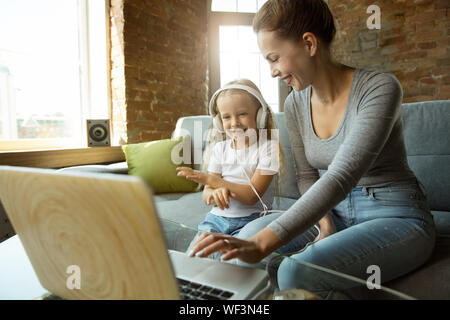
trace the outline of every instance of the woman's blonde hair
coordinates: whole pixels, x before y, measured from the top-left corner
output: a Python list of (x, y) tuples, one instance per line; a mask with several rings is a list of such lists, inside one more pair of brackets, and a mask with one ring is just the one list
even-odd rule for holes
[[(216, 143), (222, 141), (226, 140), (226, 132), (220, 132), (214, 128), (213, 120), (212, 120), (208, 138), (208, 142), (203, 155), (202, 171), (206, 173), (209, 163), (211, 151)], [(249, 96), (258, 107), (258, 109), (262, 107), (258, 99), (248, 92), (240, 89), (236, 89), (228, 89), (220, 92), (215, 101), (213, 108), (214, 114), (219, 114), (219, 111), (217, 107), (217, 100), (221, 97), (233, 94), (243, 94)], [(280, 144), (278, 141), (278, 148), (279, 152), (278, 156), (279, 170), (276, 179), (275, 195), (277, 198), (277, 204), (279, 207), (280, 185), (279, 181), (282, 175), (284, 181), (284, 158)], [(275, 119), (272, 110), (268, 108), (267, 113), (267, 121), (265, 129), (267, 129), (267, 139), (272, 140), (272, 130), (277, 130)], [(225, 86), (234, 84), (238, 84), (248, 86), (256, 90), (257, 92), (261, 93), (259, 89), (251, 80), (245, 79), (239, 79), (227, 83)], [(259, 134), (258, 139), (259, 141)]]

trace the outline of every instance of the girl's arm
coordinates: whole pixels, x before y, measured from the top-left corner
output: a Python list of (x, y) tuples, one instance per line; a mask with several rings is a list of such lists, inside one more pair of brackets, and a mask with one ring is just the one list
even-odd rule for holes
[[(213, 202), (222, 210), (226, 209), (224, 208), (229, 208), (229, 198), (230, 196), (235, 197), (235, 194), (231, 192), (226, 188), (222, 187), (223, 188), (213, 188), (208, 185), (205, 185), (202, 197), (203, 202), (207, 205), (211, 205)], [(216, 176), (220, 178), (221, 176), (220, 174), (212, 173), (210, 173), (211, 175)]]
[[(207, 200), (210, 195), (211, 195), (212, 191), (214, 191), (214, 188), (212, 188), (208, 185), (205, 185), (204, 188), (202, 195), (202, 198), (203, 202), (207, 203)], [(221, 178), (221, 174), (217, 173), (208, 173), (211, 175), (215, 176), (219, 178)]]
[[(210, 178), (209, 185), (213, 188), (226, 187), (230, 192), (235, 194), (234, 199), (246, 205), (253, 205), (259, 201), (257, 196), (252, 189), (250, 185), (246, 184), (240, 184), (227, 181), (222, 178), (212, 177), (214, 178)], [(263, 174), (262, 170), (257, 169), (251, 179), (251, 182), (261, 198), (266, 191), (273, 179), (273, 175)]]
[(214, 189), (213, 189), (207, 185), (205, 185), (204, 188), (202, 195), (202, 198), (203, 202), (207, 203), (207, 200), (208, 198), (211, 194)]
[[(257, 196), (253, 191), (250, 185), (244, 184), (233, 183), (225, 180), (218, 174), (205, 173), (185, 167), (178, 167), (177, 170), (179, 176), (184, 176), (188, 179), (205, 185), (206, 192), (211, 192), (210, 188), (214, 189), (223, 187), (228, 189), (230, 192), (235, 194), (234, 199), (246, 205), (252, 205), (259, 201)], [(264, 194), (273, 179), (273, 175), (264, 174), (262, 170), (257, 169), (251, 179), (252, 184), (257, 191), (260, 197)], [(203, 195), (205, 197), (205, 190)], [(210, 187), (206, 188), (206, 186)]]

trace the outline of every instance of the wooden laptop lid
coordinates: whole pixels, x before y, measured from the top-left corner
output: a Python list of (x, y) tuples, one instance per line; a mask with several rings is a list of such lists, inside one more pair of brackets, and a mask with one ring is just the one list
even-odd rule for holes
[(169, 258), (163, 234), (153, 202), (150, 189), (143, 181), (135, 177), (109, 174), (70, 173), (47, 169), (40, 169), (0, 166), (0, 198), (11, 222), (22, 243), (42, 286), (54, 294), (66, 299), (175, 299), (179, 297), (177, 284)]

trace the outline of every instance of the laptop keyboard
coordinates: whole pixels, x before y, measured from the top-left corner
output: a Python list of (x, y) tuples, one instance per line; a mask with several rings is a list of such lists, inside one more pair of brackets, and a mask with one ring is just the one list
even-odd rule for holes
[(183, 300), (226, 300), (233, 296), (232, 292), (215, 288), (197, 283), (188, 281), (186, 280), (177, 278), (180, 290), (180, 295)]

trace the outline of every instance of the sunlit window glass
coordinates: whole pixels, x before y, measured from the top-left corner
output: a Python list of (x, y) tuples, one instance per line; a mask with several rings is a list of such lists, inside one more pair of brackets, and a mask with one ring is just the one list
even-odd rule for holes
[(221, 86), (230, 81), (242, 78), (246, 78), (254, 82), (260, 89), (264, 97), (275, 113), (279, 110), (278, 93), (278, 83), (276, 79), (271, 77), (269, 66), (262, 57), (257, 45), (256, 35), (254, 33), (251, 26), (220, 26), (219, 30), (220, 44), (220, 76)]
[(108, 118), (107, 62), (105, 1), (71, 0), (0, 0), (0, 150), (7, 150), (7, 146), (16, 140), (40, 140), (59, 139), (66, 146), (84, 146), (85, 120), (89, 118)]
[(267, 0), (212, 0), (211, 10), (218, 12), (232, 12), (253, 13), (257, 12)]
[(236, 12), (237, 10), (237, 0), (212, 0), (211, 10), (213, 11), (224, 12)]
[(258, 10), (263, 6), (266, 1), (267, 3), (267, 0), (257, 0), (257, 8)]
[(237, 11), (240, 12), (247, 12), (251, 13), (256, 12), (257, 8), (257, 1), (255, 0), (238, 0), (237, 7)]
[(74, 121), (80, 120), (80, 92), (77, 6), (77, 0), (48, 0), (44, 1), (28, 0), (11, 1), (7, 0), (0, 0), (0, 67), (7, 72), (2, 72), (2, 92), (8, 96), (1, 99), (2, 130), (0, 139), (72, 137)]

